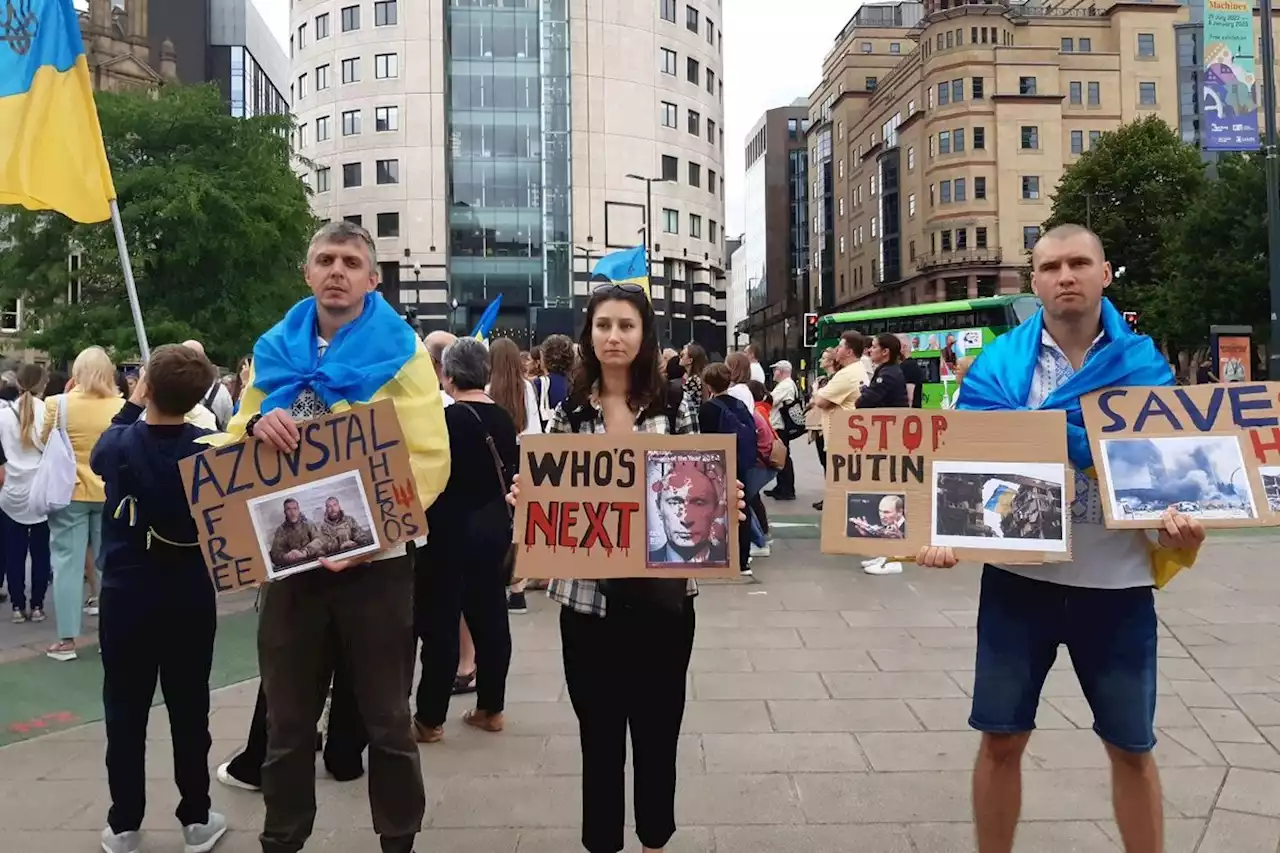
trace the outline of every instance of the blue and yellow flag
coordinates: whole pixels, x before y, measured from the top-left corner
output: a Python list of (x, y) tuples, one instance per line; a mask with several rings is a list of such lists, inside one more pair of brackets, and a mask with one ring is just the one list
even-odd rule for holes
[(479, 319), (471, 334), (476, 340), (484, 341), (489, 337), (496, 324), (504, 295), (500, 294), (489, 304)]
[(93, 96), (91, 81), (73, 0), (5, 0), (0, 22), (0, 204), (17, 204), (33, 210), (55, 210), (78, 222), (99, 222), (110, 218), (109, 202), (116, 197)]
[(606, 255), (598, 260), (592, 273), (593, 281), (602, 279), (618, 284), (635, 284), (642, 287), (647, 296), (650, 292), (646, 247), (643, 245)]

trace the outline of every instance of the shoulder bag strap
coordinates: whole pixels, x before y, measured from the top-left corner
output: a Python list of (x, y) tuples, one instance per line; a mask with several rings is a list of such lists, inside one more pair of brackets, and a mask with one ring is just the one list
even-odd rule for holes
[[(485, 441), (490, 453), (498, 480), (501, 494), (504, 504), (506, 504), (506, 483), (503, 463), (495, 443), (484, 422), (472, 406), (465, 402), (459, 403), (454, 403), (466, 409), (476, 419), (485, 435)], [(507, 505), (509, 514), (513, 515), (514, 509)]]
[(58, 420), (58, 428), (69, 438), (67, 420), (68, 416), (67, 412), (68, 406), (68, 401), (65, 395), (61, 395), (57, 402)]

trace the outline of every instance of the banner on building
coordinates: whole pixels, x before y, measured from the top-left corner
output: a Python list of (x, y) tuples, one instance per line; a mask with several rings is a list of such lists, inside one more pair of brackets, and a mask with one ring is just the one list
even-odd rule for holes
[(1256, 85), (1254, 12), (1252, 0), (1207, 0), (1205, 5), (1203, 31), (1204, 55), (1204, 74), (1201, 136), (1203, 149), (1217, 151), (1253, 151), (1260, 147), (1258, 96), (1261, 88)]

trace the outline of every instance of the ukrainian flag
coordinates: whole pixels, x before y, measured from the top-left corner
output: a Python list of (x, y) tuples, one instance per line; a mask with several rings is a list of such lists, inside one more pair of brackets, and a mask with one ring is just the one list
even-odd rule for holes
[(16, 204), (34, 210), (55, 210), (78, 222), (99, 222), (110, 218), (109, 202), (116, 197), (94, 101), (87, 61), (72, 0), (7, 0), (0, 21), (0, 204)]
[(497, 297), (489, 304), (470, 335), (477, 340), (484, 341), (490, 336), (497, 321), (503, 297), (500, 292)]
[(650, 292), (646, 246), (643, 245), (606, 255), (598, 260), (592, 273), (592, 281), (604, 280), (618, 284), (636, 284), (642, 287), (647, 296)]

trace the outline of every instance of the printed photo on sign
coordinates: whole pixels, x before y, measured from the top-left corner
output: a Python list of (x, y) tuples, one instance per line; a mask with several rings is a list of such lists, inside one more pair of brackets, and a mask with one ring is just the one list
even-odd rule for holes
[(1258, 470), (1263, 486), (1268, 507), (1273, 512), (1280, 511), (1280, 467), (1260, 467)]
[(905, 496), (901, 493), (848, 493), (846, 497), (847, 519), (847, 537), (852, 538), (903, 539), (907, 537), (907, 520), (905, 510)]
[(354, 470), (256, 498), (248, 502), (248, 510), (270, 579), (277, 579), (318, 567), (320, 558), (339, 560), (347, 559), (381, 550), (361, 475)]
[(697, 565), (709, 568), (724, 568), (729, 562), (728, 485), (725, 454), (718, 451), (668, 451), (646, 450), (645, 455), (647, 568), (673, 568)]
[(1064, 524), (1065, 465), (1046, 463), (951, 462), (938, 461), (933, 464), (934, 527), (931, 539), (933, 545), (1016, 551), (1065, 552), (1068, 548)]
[(1107, 439), (1100, 442), (1113, 519), (1122, 520), (1157, 520), (1171, 505), (1183, 513), (1203, 519), (1253, 519), (1257, 516), (1239, 440), (1235, 435), (1203, 435), (1190, 437), (1167, 437)]

